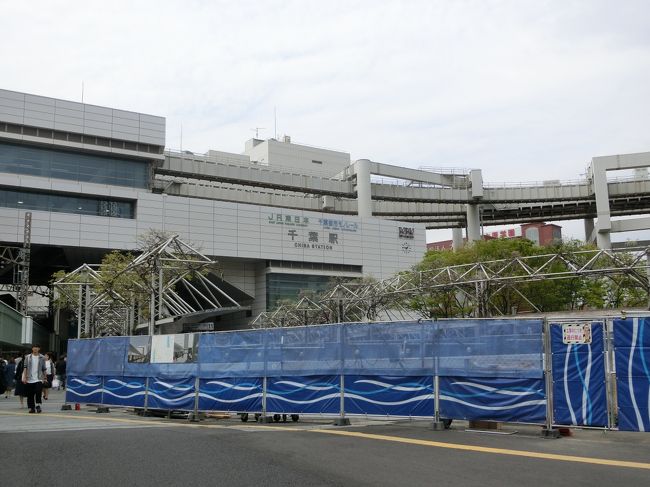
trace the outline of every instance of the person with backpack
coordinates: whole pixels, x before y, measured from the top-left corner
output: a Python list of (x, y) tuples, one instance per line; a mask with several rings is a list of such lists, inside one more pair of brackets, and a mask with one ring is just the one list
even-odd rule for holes
[(43, 384), (47, 381), (45, 357), (40, 352), (40, 345), (36, 344), (32, 344), (32, 353), (25, 356), (24, 360), (24, 367), (22, 377), (22, 381), (26, 386), (27, 398), (29, 413), (41, 413)]

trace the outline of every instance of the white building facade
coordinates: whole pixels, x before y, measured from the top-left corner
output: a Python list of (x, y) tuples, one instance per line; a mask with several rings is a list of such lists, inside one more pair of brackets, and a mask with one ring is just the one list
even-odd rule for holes
[[(96, 263), (102, 254), (111, 250), (135, 250), (139, 237), (151, 230), (161, 230), (178, 236), (221, 263), (224, 280), (253, 298), (250, 312), (231, 318), (238, 327), (250, 322), (257, 313), (273, 308), (279, 300), (295, 298), (300, 291), (323, 289), (332, 278), (370, 276), (381, 279), (417, 264), (426, 250), (424, 225), (370, 217), (248, 203), (216, 197), (210, 192), (188, 196), (170, 194), (160, 188), (168, 183), (156, 175), (165, 160), (165, 118), (25, 94), (0, 89), (0, 245), (20, 245), (23, 241), (23, 223), (26, 210), (32, 213), (31, 243), (36, 257), (33, 266), (37, 269), (33, 283), (62, 268), (69, 270), (84, 262)], [(298, 173), (311, 169), (339, 173), (350, 165), (349, 154), (272, 140), (251, 142), (244, 155), (210, 151), (191, 176), (199, 179), (210, 159), (243, 164), (291, 167)]]

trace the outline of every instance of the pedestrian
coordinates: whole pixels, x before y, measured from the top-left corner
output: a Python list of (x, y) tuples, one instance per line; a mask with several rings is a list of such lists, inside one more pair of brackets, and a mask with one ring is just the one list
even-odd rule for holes
[(62, 355), (56, 363), (55, 366), (57, 377), (59, 378), (60, 384), (59, 389), (65, 390), (66, 380), (66, 368), (67, 364), (66, 359), (66, 355)]
[(20, 408), (22, 409), (24, 406), (24, 399), (26, 396), (26, 385), (22, 383), (22, 378), (24, 367), (24, 360), (22, 356), (19, 355), (14, 358), (15, 366), (15, 372), (14, 377), (15, 383), (14, 396), (18, 397), (20, 401)]
[(6, 391), (5, 370), (5, 363), (4, 359), (0, 356), (0, 394), (4, 394)]
[(46, 374), (45, 357), (40, 352), (40, 344), (32, 344), (32, 353), (25, 356), (24, 361), (24, 367), (22, 377), (22, 382), (26, 385), (27, 399), (27, 405), (29, 409), (29, 413), (41, 413), (42, 397), (41, 397), (43, 385), (47, 380)]
[(4, 374), (5, 381), (6, 385), (5, 398), (8, 398), (15, 385), (15, 361), (13, 357), (9, 357), (8, 362), (5, 367)]
[(51, 388), (55, 373), (55, 367), (54, 363), (52, 359), (52, 352), (47, 352), (45, 355), (46, 377), (47, 379), (43, 386), (43, 399), (48, 401), (49, 395), (49, 389)]

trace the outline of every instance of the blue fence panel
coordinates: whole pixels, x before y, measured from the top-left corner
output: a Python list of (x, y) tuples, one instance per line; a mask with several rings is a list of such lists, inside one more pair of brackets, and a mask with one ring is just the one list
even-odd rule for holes
[(544, 379), (482, 378), (450, 377), (439, 377), (440, 416), (446, 418), (476, 420), (488, 420), (508, 422), (543, 423), (546, 417), (546, 400)]
[(86, 340), (70, 340), (68, 347), (68, 355), (67, 366), (68, 374), (73, 375), (83, 375), (91, 373), (95, 375), (123, 375), (126, 358), (126, 353), (129, 337), (105, 337), (100, 339)]
[(204, 378), (221, 377), (263, 377), (266, 373), (265, 366), (266, 330), (253, 330), (249, 331), (243, 331), (200, 334), (198, 345), (198, 376)]
[(199, 410), (204, 411), (262, 412), (263, 378), (232, 378), (199, 379)]
[(431, 354), (438, 359), (433, 373), (443, 376), (487, 377), (543, 378), (543, 342), (542, 335), (543, 321), (539, 319), (518, 320), (492, 319), (477, 320), (464, 319), (462, 320), (441, 320), (434, 323), (433, 340)]
[(410, 376), (391, 376), (349, 375), (345, 378), (345, 414), (360, 414), (390, 416), (405, 416), (409, 417), (418, 416), (432, 417), (434, 413), (433, 377), (429, 376), (414, 377)]
[(553, 377), (553, 391), (554, 423), (565, 425), (607, 426), (607, 405), (604, 338), (604, 323), (591, 323), (592, 344), (564, 344), (562, 324), (551, 324), (551, 342)]
[(67, 375), (66, 388), (66, 402), (81, 403), (94, 403), (101, 404), (103, 388), (102, 387), (102, 377), (94, 375), (77, 376), (75, 375)]
[(140, 408), (144, 407), (146, 384), (146, 379), (138, 377), (112, 377), (108, 376), (103, 378), (104, 382), (102, 404), (109, 405), (136, 407)]
[(614, 338), (617, 384), (618, 412), (618, 425), (620, 430), (635, 431), (650, 431), (650, 318), (637, 318), (639, 319), (614, 320)]
[(348, 324), (342, 325), (343, 359), (343, 374), (404, 375), (421, 375), (429, 373), (431, 362), (426, 360), (425, 353), (425, 330), (427, 326), (431, 326), (429, 322), (426, 324), (412, 322), (408, 323), (392, 323)]
[(340, 410), (340, 376), (328, 375), (330, 376), (288, 376), (267, 378), (267, 390), (266, 399), (267, 413), (300, 413), (323, 414), (337, 414)]
[(175, 379), (150, 378), (148, 389), (148, 407), (154, 409), (177, 410), (193, 410), (195, 399), (195, 378), (179, 379)]

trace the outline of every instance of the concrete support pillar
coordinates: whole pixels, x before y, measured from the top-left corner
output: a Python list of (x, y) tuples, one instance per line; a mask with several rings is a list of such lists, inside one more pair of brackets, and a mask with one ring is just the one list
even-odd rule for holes
[(458, 250), (462, 248), (463, 244), (463, 239), (462, 228), (458, 227), (454, 227), (453, 229), (452, 227), (452, 249), (454, 250)]
[(475, 204), (467, 204), (466, 212), (467, 220), (467, 237), (468, 243), (475, 241), (481, 240), (480, 228), (479, 205)]
[(372, 212), (371, 185), (370, 180), (370, 161), (367, 159), (361, 159), (356, 161), (355, 166), (358, 212), (358, 216), (363, 217), (372, 217)]
[(607, 249), (611, 248), (610, 232), (611, 230), (611, 216), (609, 202), (606, 167), (602, 164), (597, 163), (596, 160), (592, 160), (591, 172), (593, 188), (596, 200), (597, 218), (596, 229), (597, 227), (597, 244), (599, 249)]
[(593, 235), (595, 226), (594, 225), (594, 219), (592, 218), (586, 218), (585, 217), (584, 222), (585, 242), (588, 244), (593, 242)]
[(596, 236), (597, 236), (596, 242), (599, 249), (610, 249), (611, 247), (611, 242), (610, 233), (609, 231), (605, 232), (601, 232), (599, 231)]

